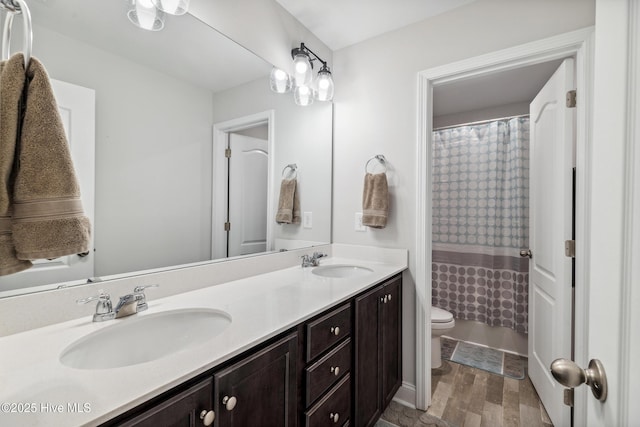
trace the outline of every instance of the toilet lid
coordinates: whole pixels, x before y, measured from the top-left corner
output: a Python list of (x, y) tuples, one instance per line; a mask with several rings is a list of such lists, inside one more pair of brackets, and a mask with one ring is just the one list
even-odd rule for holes
[(449, 322), (453, 319), (453, 315), (449, 312), (441, 308), (432, 306), (431, 309), (431, 322), (434, 323), (444, 323)]

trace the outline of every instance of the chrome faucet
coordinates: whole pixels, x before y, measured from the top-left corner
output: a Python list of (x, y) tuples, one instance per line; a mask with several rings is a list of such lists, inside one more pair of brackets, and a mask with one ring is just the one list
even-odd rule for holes
[(146, 300), (146, 296), (144, 292), (145, 289), (151, 287), (157, 287), (160, 285), (154, 284), (155, 285), (135, 286), (133, 293), (121, 296), (119, 301), (115, 309), (115, 318), (125, 317), (148, 309), (148, 306)]
[(93, 316), (93, 322), (99, 322), (109, 320), (115, 318), (115, 313), (112, 308), (112, 303), (110, 299), (110, 295), (106, 293), (102, 289), (98, 291), (98, 295), (82, 299), (76, 300), (76, 304), (85, 304), (89, 302), (97, 300), (96, 308), (95, 312)]
[(301, 255), (302, 263), (301, 265), (303, 268), (308, 267), (314, 267), (319, 265), (319, 259), (327, 256), (327, 254), (318, 252), (314, 252), (312, 255), (306, 254), (305, 253), (302, 257)]
[(93, 317), (93, 322), (99, 322), (128, 316), (148, 309), (148, 305), (146, 301), (145, 289), (151, 287), (157, 287), (160, 285), (154, 284), (155, 285), (137, 286), (134, 288), (133, 293), (122, 296), (114, 310), (110, 299), (110, 295), (105, 293), (104, 290), (100, 290), (98, 295), (75, 301), (79, 304), (84, 304), (94, 300), (98, 300), (96, 307), (96, 311)]

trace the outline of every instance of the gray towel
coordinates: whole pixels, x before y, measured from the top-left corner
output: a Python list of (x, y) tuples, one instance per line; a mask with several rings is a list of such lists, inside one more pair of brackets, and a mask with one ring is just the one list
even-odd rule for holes
[(385, 228), (388, 216), (389, 202), (389, 198), (387, 178), (385, 173), (375, 174), (366, 173), (364, 181), (363, 200), (363, 216), (362, 221), (363, 225), (375, 228)]
[(31, 267), (31, 262), (17, 259), (12, 232), (12, 224), (14, 168), (14, 159), (16, 152), (16, 145), (20, 129), (19, 125), (22, 108), (22, 96), (25, 79), (24, 67), (21, 57), (0, 62), (0, 276), (14, 273), (25, 270)]
[(282, 179), (279, 198), (278, 209), (276, 215), (276, 222), (280, 224), (298, 224), (301, 222), (301, 218), (299, 200), (297, 193), (297, 179)]
[[(47, 73), (44, 67), (37, 59), (32, 57), (26, 75), (24, 98), (24, 110), (17, 150), (18, 162), (14, 169), (12, 233), (17, 256), (21, 260), (49, 259), (67, 255), (83, 253), (89, 251), (91, 228), (89, 220), (84, 214), (80, 194), (80, 188), (76, 178), (72, 160), (65, 132)], [(22, 62), (22, 54), (16, 54), (9, 61), (18, 60)]]

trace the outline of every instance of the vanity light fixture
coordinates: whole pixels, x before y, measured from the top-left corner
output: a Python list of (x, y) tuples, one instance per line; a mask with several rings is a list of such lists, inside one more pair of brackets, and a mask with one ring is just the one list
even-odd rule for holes
[[(276, 67), (272, 69), (270, 77), (270, 86), (272, 90), (277, 93), (284, 93), (289, 92), (293, 87), (294, 99), (297, 105), (305, 106), (313, 103), (314, 99), (321, 101), (332, 101), (334, 92), (334, 84), (331, 72), (326, 62), (302, 43), (300, 47), (292, 49), (291, 53), (293, 60), (293, 75), (289, 76), (286, 72)], [(315, 80), (313, 78), (313, 61), (318, 60), (322, 65)]]
[(153, 5), (158, 9), (166, 13), (173, 15), (181, 15), (185, 14), (188, 10), (190, 0), (152, 0)]
[(154, 6), (152, 0), (131, 0), (131, 6), (127, 13), (128, 19), (135, 25), (142, 29), (153, 31), (161, 31), (164, 27), (165, 13)]

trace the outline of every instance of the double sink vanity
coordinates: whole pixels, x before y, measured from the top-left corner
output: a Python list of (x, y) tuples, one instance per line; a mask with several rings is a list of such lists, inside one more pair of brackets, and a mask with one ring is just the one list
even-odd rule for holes
[[(247, 276), (164, 297), (154, 296), (163, 288), (177, 285), (163, 281), (163, 273), (157, 273), (158, 289), (146, 289), (147, 310), (113, 320), (93, 322), (91, 315), (0, 337), (0, 401), (5, 405), (0, 415), (1, 425), (59, 426), (92, 425), (152, 426), (157, 425), (275, 426), (373, 426), (401, 384), (402, 271), (408, 267), (406, 250), (353, 247), (348, 245), (327, 245), (329, 256), (307, 267), (297, 265), (249, 275), (261, 269), (246, 264)], [(301, 254), (273, 254), (241, 261), (270, 264), (277, 268), (280, 258), (297, 259)], [(213, 266), (208, 267), (205, 276), (225, 275)]]

